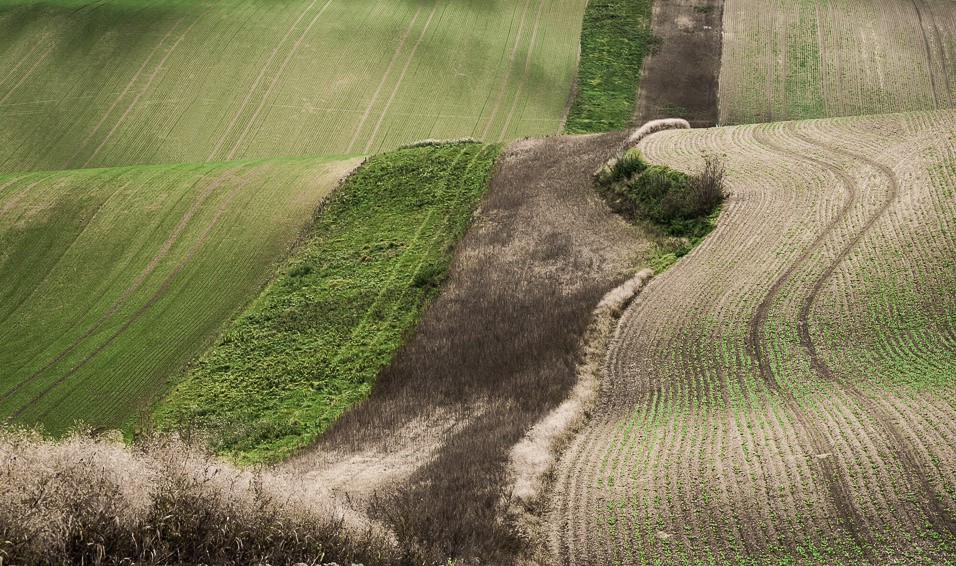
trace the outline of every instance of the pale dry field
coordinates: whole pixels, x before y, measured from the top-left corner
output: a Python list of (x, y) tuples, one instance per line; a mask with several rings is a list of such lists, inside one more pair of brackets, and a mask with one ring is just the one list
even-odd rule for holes
[(727, 0), (724, 8), (722, 61), (719, 90), (720, 124), (735, 124), (950, 108), (956, 106), (956, 3), (949, 0), (881, 0), (869, 3), (850, 0), (761, 1), (757, 0)]
[(625, 312), (608, 349), (602, 391), (592, 420), (567, 450), (559, 466), (549, 517), (551, 549), (556, 563), (664, 562), (797, 559), (820, 563), (890, 562), (935, 563), (956, 560), (956, 383), (956, 284), (956, 110), (658, 133), (640, 144), (649, 160), (692, 171), (707, 152), (723, 156), (731, 193), (714, 232), (678, 264), (652, 281)]

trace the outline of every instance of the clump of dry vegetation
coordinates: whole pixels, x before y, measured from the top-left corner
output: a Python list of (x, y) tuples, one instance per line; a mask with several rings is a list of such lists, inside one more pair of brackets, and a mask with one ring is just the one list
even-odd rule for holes
[(156, 435), (127, 447), (120, 438), (98, 437), (79, 431), (60, 441), (48, 440), (35, 431), (0, 429), (0, 564), (276, 564), (345, 562), (362, 557), (367, 563), (392, 561), (387, 554), (389, 543), (371, 533), (356, 536), (354, 525), (348, 532), (345, 518), (315, 501), (304, 483), (263, 468), (240, 469), (216, 460), (195, 440), (187, 443), (176, 436)]

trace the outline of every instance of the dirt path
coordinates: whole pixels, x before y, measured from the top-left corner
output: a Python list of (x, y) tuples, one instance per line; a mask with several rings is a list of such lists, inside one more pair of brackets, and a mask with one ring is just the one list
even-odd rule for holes
[[(946, 172), (956, 163), (956, 111), (914, 116), (894, 116), (659, 133), (640, 144), (649, 159), (692, 170), (705, 151), (724, 155), (732, 195), (713, 234), (669, 271), (655, 278), (625, 312), (609, 348), (602, 391), (591, 421), (571, 444), (560, 462), (549, 513), (551, 562), (562, 564), (797, 560), (883, 563), (916, 558), (940, 562), (953, 560), (955, 502), (945, 487), (956, 461), (956, 452), (937, 432), (956, 419), (952, 378), (956, 355), (944, 345), (954, 306), (951, 296), (912, 328), (939, 327), (942, 332), (913, 335), (908, 324), (887, 321), (925, 315), (900, 308), (896, 301), (921, 301), (953, 287), (944, 259), (956, 253), (956, 241), (945, 231), (954, 203), (944, 196), (956, 183)], [(911, 241), (932, 242), (918, 258), (905, 255)], [(927, 369), (910, 371), (900, 360), (909, 360)]]

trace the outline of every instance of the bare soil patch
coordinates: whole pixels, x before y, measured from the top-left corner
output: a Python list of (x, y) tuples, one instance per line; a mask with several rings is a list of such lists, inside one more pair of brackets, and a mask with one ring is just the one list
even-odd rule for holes
[(645, 60), (639, 84), (636, 110), (633, 123), (640, 124), (655, 119), (676, 117), (686, 119), (694, 127), (711, 127), (718, 123), (718, 81), (721, 59), (723, 0), (669, 0), (665, 2), (654, 2), (652, 19), (652, 31), (662, 42)]

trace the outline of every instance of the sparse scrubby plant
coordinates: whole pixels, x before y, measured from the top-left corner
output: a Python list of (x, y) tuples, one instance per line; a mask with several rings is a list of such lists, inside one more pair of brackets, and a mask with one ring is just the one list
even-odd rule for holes
[(600, 193), (612, 209), (631, 220), (642, 222), (656, 234), (656, 250), (646, 263), (656, 271), (662, 270), (685, 254), (713, 228), (716, 214), (726, 196), (723, 167), (715, 156), (706, 156), (703, 170), (689, 175), (666, 166), (647, 164), (638, 148), (632, 147), (610, 161), (595, 174), (595, 183)]

